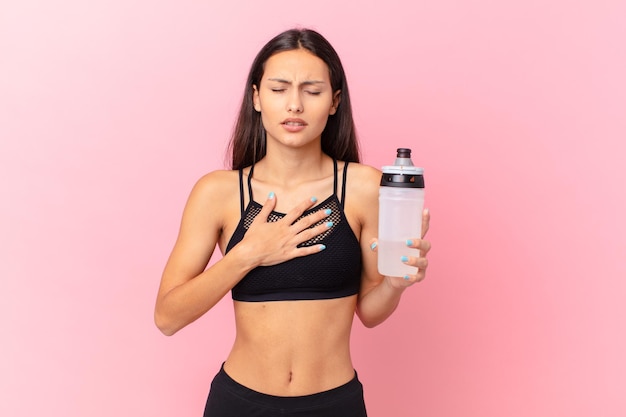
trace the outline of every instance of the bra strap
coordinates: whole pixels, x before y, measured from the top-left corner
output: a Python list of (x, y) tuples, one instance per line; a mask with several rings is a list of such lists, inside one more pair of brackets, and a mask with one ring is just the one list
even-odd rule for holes
[(239, 178), (240, 198), (240, 205), (241, 215), (243, 219), (245, 209), (244, 208), (244, 198), (243, 177), (243, 169), (239, 169)]
[(251, 181), (253, 173), (254, 168), (254, 164), (252, 164), (250, 168), (250, 171), (248, 175), (248, 184), (249, 198), (249, 202), (252, 202), (253, 200), (253, 194), (252, 190)]
[(342, 190), (340, 204), (342, 209), (344, 208), (345, 196), (346, 183), (347, 175), (347, 169), (349, 162), (347, 161), (345, 162), (344, 163), (343, 171), (342, 184)]
[(337, 195), (338, 176), (337, 171), (337, 160), (333, 158), (334, 172), (334, 177), (333, 194), (336, 195)]

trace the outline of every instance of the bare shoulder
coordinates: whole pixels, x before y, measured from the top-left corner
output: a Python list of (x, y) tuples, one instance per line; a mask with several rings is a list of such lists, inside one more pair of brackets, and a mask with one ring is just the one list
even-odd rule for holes
[(238, 171), (226, 170), (217, 170), (206, 174), (197, 180), (191, 192), (190, 200), (197, 200), (201, 201), (205, 204), (215, 208), (223, 207), (231, 198), (238, 198), (239, 194), (239, 185)]
[(346, 182), (346, 192), (344, 209), (349, 218), (357, 236), (362, 236), (365, 227), (374, 223), (377, 215), (379, 186), (381, 174), (379, 170), (368, 165), (357, 163), (349, 163)]
[(346, 186), (350, 191), (350, 197), (358, 197), (360, 201), (365, 201), (369, 202), (372, 198), (377, 200), (381, 174), (381, 172), (377, 169), (369, 165), (357, 163), (349, 163)]
[(225, 218), (225, 214), (232, 210), (238, 202), (239, 197), (238, 172), (229, 170), (216, 170), (204, 175), (195, 183), (189, 197), (186, 210), (190, 214), (197, 219), (205, 218), (215, 227), (221, 229)]
[(350, 174), (354, 175), (358, 175), (375, 177), (379, 180), (379, 176), (381, 171), (369, 165), (361, 163), (351, 162), (350, 161), (348, 169)]
[(193, 192), (209, 196), (215, 196), (222, 192), (227, 192), (232, 193), (234, 186), (238, 186), (238, 172), (230, 170), (217, 170), (206, 174), (197, 181), (194, 187)]

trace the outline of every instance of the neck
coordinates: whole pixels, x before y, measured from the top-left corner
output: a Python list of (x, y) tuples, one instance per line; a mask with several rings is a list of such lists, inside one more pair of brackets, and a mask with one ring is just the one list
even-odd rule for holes
[(256, 164), (255, 171), (255, 176), (259, 179), (271, 179), (271, 182), (287, 185), (292, 185), (321, 178), (330, 174), (330, 170), (328, 168), (331, 162), (331, 158), (322, 152), (319, 147), (316, 149), (298, 149), (290, 148), (268, 149), (267, 153), (263, 159)]

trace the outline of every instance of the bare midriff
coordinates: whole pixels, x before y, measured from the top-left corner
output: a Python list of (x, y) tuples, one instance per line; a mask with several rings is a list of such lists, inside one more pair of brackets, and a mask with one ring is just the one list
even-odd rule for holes
[(251, 389), (262, 393), (279, 396), (301, 396), (320, 392), (335, 388), (349, 382), (355, 375), (350, 355), (350, 335), (356, 303), (356, 296), (325, 300), (282, 301), (262, 302), (244, 302), (234, 301), (237, 335), (232, 349), (224, 366), (225, 372), (237, 382)]

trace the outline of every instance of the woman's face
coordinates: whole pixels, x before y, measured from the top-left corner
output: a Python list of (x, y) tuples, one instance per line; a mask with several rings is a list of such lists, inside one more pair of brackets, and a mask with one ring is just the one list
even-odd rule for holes
[(329, 116), (335, 114), (339, 100), (340, 91), (332, 92), (328, 67), (321, 59), (304, 49), (298, 49), (278, 53), (270, 57), (265, 64), (265, 70), (259, 86), (253, 86), (254, 92), (253, 97), (255, 110), (261, 113), (262, 121), (267, 133), (268, 148), (274, 143), (291, 147), (300, 147), (321, 141), (321, 136)]

